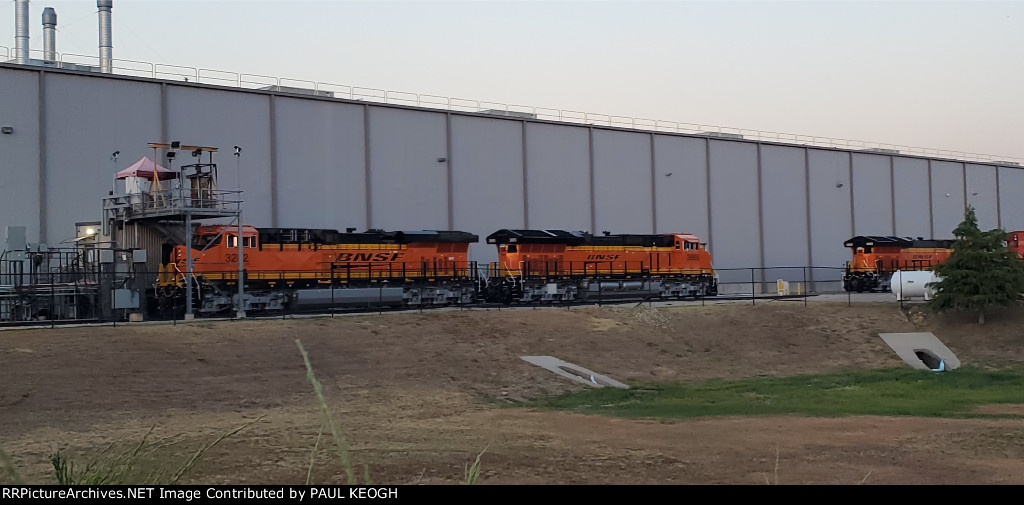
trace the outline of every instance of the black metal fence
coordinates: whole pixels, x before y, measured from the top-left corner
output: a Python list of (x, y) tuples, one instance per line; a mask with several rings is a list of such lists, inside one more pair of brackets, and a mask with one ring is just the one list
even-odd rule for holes
[[(158, 319), (178, 321), (186, 317), (185, 290), (158, 285), (158, 274), (139, 270), (139, 264), (99, 263), (96, 259), (48, 258), (39, 259), (31, 256), (15, 260), (0, 258), (0, 326), (25, 325), (50, 325), (90, 322), (115, 323), (134, 319)], [(295, 280), (307, 279), (303, 288), (329, 290), (330, 296), (323, 294), (323, 304), (270, 311), (246, 313), (246, 317), (281, 317), (304, 313), (335, 314), (356, 311), (380, 312), (397, 309), (430, 309), (440, 304), (428, 303), (410, 305), (403, 303), (401, 293), (410, 285), (404, 275), (411, 271), (439, 284), (454, 278), (475, 287), (473, 300), (455, 299), (445, 305), (466, 308), (483, 305), (483, 293), (491, 279), (482, 275), (475, 263), (420, 267), (398, 271), (393, 267), (355, 268), (351, 265), (333, 267), (325, 278), (322, 272), (262, 272), (257, 275), (245, 275), (247, 292), (267, 289), (267, 280), (274, 280), (277, 287), (285, 287)], [(770, 300), (811, 300), (820, 295), (841, 295), (849, 303), (860, 300), (896, 300), (867, 293), (851, 293), (843, 290), (843, 268), (799, 266), (716, 269), (718, 294), (713, 296), (695, 296), (663, 299), (653, 276), (640, 276), (644, 286), (629, 293), (598, 290), (582, 299), (508, 304), (485, 304), (499, 310), (510, 305), (532, 307), (562, 305), (568, 308), (581, 304), (648, 303), (663, 301), (698, 301), (703, 304), (747, 299), (753, 304)], [(192, 317), (235, 318), (237, 306), (228, 304), (231, 310), (201, 310), (203, 297), (212, 293), (208, 280), (194, 283)], [(236, 303), (238, 271), (220, 273), (221, 295), (232, 304)], [(356, 302), (343, 291), (353, 286), (366, 292)], [(181, 278), (193, 277), (176, 272)], [(197, 272), (196, 279), (201, 280), (203, 275)]]
[(131, 251), (106, 250), (101, 254), (99, 250), (51, 249), (44, 251), (22, 251), (5, 253), (0, 259), (0, 325), (51, 325), (79, 322), (94, 322), (127, 320), (129, 312), (136, 311), (146, 303), (140, 287), (149, 276), (143, 264), (135, 264), (131, 258)]

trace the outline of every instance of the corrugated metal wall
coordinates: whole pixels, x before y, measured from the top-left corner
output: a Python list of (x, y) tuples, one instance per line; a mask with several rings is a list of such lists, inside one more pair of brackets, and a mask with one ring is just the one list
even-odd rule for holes
[[(896, 155), (650, 132), (423, 109), (105, 75), (92, 75), (0, 64), (0, 124), (16, 127), (13, 134), (0, 136), (0, 232), (8, 225), (27, 225), (30, 240), (56, 243), (74, 236), (74, 222), (99, 219), (99, 198), (111, 188), (112, 174), (150, 152), (147, 142), (179, 142), (219, 147), (221, 187), (233, 189), (240, 181), (245, 193), (245, 221), (258, 226), (411, 229), (460, 229), (484, 236), (500, 228), (554, 228), (618, 233), (693, 232), (710, 243), (716, 267), (841, 266), (849, 254), (841, 243), (855, 234), (948, 237), (962, 217), (965, 201), (975, 206), (982, 227), (1024, 228), (1024, 169)], [(472, 249), (473, 258), (484, 263), (497, 257), (491, 248), (481, 243)], [(801, 280), (801, 271), (768, 271), (763, 278)], [(724, 280), (749, 281), (750, 272), (723, 273)], [(241, 158), (231, 156), (235, 145), (243, 147)]]

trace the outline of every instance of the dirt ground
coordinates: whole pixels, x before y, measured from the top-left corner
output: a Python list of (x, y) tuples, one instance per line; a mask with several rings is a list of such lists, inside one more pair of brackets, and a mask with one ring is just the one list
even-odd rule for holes
[[(561, 309), (444, 311), (318, 318), (153, 324), (0, 331), (0, 447), (11, 456), (25, 480), (45, 483), (50, 474), (48, 456), (56, 450), (94, 452), (115, 441), (137, 441), (154, 425), (153, 437), (182, 436), (181, 454), (260, 415), (261, 420), (217, 445), (188, 478), (193, 483), (304, 483), (320, 424), (317, 404), (294, 340), (304, 343), (357, 466), (367, 466), (373, 484), (450, 484), (462, 481), (465, 468), (482, 450), (480, 484), (500, 484), (1024, 484), (1024, 418), (944, 419), (900, 417), (716, 417), (677, 421), (628, 420), (517, 407), (517, 402), (585, 387), (521, 360), (522, 355), (551, 355), (623, 381), (678, 381), (825, 372), (841, 369), (904, 366), (876, 333), (931, 330), (967, 365), (999, 367), (1024, 360), (1023, 317), (996, 313), (980, 328), (969, 318), (906, 315), (894, 303), (839, 303), (776, 301), (756, 304), (725, 303), (638, 309), (632, 306)], [(345, 483), (333, 446), (325, 441), (312, 474), (315, 483)], [(1021, 406), (985, 406), (985, 412), (1024, 415)]]

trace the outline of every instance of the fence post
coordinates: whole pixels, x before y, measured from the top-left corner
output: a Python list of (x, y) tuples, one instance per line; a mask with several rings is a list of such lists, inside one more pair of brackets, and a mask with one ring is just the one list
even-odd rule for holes
[(55, 290), (53, 275), (52, 269), (50, 275), (50, 290), (51, 290), (49, 315), (51, 322), (51, 328), (54, 328)]
[(803, 280), (801, 286), (803, 297), (804, 306), (807, 307), (807, 293), (808, 289), (807, 282), (807, 267), (801, 267)]
[[(903, 307), (903, 300), (902, 291), (903, 287), (902, 282), (902, 271), (901, 269), (899, 274), (900, 292), (900, 308), (902, 311)], [(891, 284), (890, 282), (890, 291), (892, 291)]]
[(751, 276), (751, 287), (752, 291), (751, 294), (752, 306), (757, 304), (756, 303), (755, 290), (755, 285), (754, 268), (750, 268)]

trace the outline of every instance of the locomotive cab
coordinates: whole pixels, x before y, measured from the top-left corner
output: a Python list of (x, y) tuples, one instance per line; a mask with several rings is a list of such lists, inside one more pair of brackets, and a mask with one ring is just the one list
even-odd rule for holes
[[(238, 226), (224, 225), (216, 225), (212, 226), (202, 226), (197, 228), (192, 238), (193, 260), (203, 257), (205, 253), (219, 251), (223, 253), (233, 252), (237, 253), (238, 243)], [(243, 226), (242, 233), (242, 244), (243, 248), (253, 249), (258, 248), (258, 232), (253, 226)], [(180, 245), (175, 247), (170, 259), (172, 263), (179, 263), (183, 269), (186, 258), (185, 246)]]
[(695, 238), (684, 238), (677, 235), (675, 242), (675, 250), (692, 251), (696, 251), (702, 249), (700, 242)]

